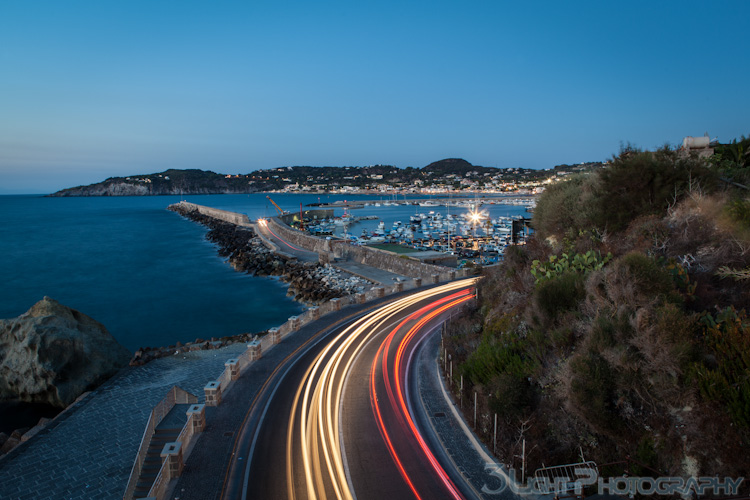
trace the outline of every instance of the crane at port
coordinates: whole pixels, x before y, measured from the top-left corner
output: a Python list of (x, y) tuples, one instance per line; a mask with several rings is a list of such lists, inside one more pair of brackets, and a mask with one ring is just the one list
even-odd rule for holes
[(267, 198), (272, 204), (279, 213), (279, 215), (284, 215), (286, 212), (279, 207), (271, 198), (271, 197), (267, 195)]

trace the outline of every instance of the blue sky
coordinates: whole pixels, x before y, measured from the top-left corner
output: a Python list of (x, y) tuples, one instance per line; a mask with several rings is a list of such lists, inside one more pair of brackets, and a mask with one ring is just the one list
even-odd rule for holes
[(246, 173), (257, 169), (291, 165), (365, 165), (378, 163), (419, 167), (443, 158), (460, 157), (480, 166), (549, 168), (557, 164), (608, 159), (625, 142), (648, 149), (706, 132), (724, 141), (750, 133), (748, 42), (739, 19), (748, 19), (750, 1), (567, 2), (441, 1), (418, 2), (170, 1), (0, 1), (0, 194), (49, 192), (110, 177), (156, 172), (171, 168), (202, 168), (224, 173)]

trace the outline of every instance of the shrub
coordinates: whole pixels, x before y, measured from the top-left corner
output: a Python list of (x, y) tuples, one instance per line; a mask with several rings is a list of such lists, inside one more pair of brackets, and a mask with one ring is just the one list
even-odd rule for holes
[(616, 384), (615, 372), (606, 360), (597, 353), (589, 351), (585, 354), (580, 354), (571, 359), (570, 365), (572, 374), (572, 378), (570, 382), (571, 401), (586, 418), (599, 429), (605, 431), (615, 431), (620, 427), (621, 423), (616, 413), (614, 404)]
[(706, 399), (723, 403), (734, 423), (746, 431), (750, 429), (750, 322), (744, 310), (738, 312), (731, 306), (719, 312), (715, 317), (706, 313), (701, 320), (703, 327), (703, 342), (714, 362), (703, 361), (694, 365), (695, 373), (702, 394)]
[(523, 378), (530, 376), (535, 367), (535, 361), (528, 356), (525, 350), (526, 342), (513, 333), (507, 333), (499, 335), (484, 334), (478, 346), (468, 357), (461, 367), (463, 375), (474, 385), (486, 385), (497, 373), (506, 373)]
[(635, 454), (635, 459), (637, 463), (633, 465), (631, 473), (637, 476), (648, 476), (651, 471), (657, 467), (659, 455), (656, 451), (654, 440), (648, 434), (644, 434), (638, 443)]
[(533, 408), (536, 397), (536, 392), (534, 388), (527, 378), (511, 373), (503, 372), (495, 375), (489, 384), (488, 388), (492, 397), (489, 404), (491, 411), (507, 421), (517, 420), (521, 418)]
[(726, 206), (726, 210), (731, 219), (736, 222), (742, 227), (746, 229), (750, 229), (750, 200), (746, 199), (736, 198), (728, 203)]
[(640, 252), (632, 252), (619, 259), (618, 266), (626, 271), (636, 289), (640, 294), (648, 296), (660, 296), (673, 298), (674, 287), (672, 278), (669, 272), (661, 266), (652, 258)]
[(622, 313), (617, 316), (610, 311), (601, 311), (592, 324), (590, 332), (590, 341), (589, 345), (590, 349), (600, 352), (613, 347), (619, 343), (631, 338), (634, 332), (626, 314)]
[(580, 274), (572, 272), (568, 272), (540, 283), (535, 290), (534, 298), (537, 308), (546, 318), (551, 319), (555, 317), (559, 313), (576, 308), (579, 302), (585, 297), (584, 276)]
[(695, 158), (682, 156), (666, 147), (654, 152), (644, 152), (632, 149), (627, 149), (614, 159), (609, 167), (599, 172), (600, 182), (596, 198), (598, 220), (597, 225), (612, 231), (618, 231), (625, 228), (632, 220), (640, 216), (652, 214), (663, 214), (669, 205), (678, 201), (693, 188), (699, 186), (703, 189), (712, 190), (716, 182), (716, 174), (701, 161)]
[(566, 253), (562, 253), (560, 257), (554, 255), (550, 256), (548, 262), (544, 262), (540, 260), (533, 260), (531, 268), (531, 273), (536, 279), (536, 284), (541, 281), (559, 276), (567, 272), (574, 272), (585, 274), (591, 271), (599, 270), (611, 260), (613, 256), (610, 252), (603, 258), (600, 252), (595, 252), (590, 250), (585, 253), (580, 253), (570, 256)]
[(591, 226), (591, 220), (598, 217), (590, 212), (596, 207), (590, 201), (597, 176), (587, 175), (577, 175), (555, 184), (547, 188), (538, 199), (532, 222), (534, 228), (542, 238), (557, 235), (561, 236), (573, 229), (577, 235), (578, 230), (585, 230)]

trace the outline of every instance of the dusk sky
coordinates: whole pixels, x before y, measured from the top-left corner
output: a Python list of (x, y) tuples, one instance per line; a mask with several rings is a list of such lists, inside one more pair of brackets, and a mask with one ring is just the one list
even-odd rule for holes
[(684, 136), (709, 134), (724, 142), (750, 133), (749, 42), (743, 22), (750, 17), (749, 1), (538, 2), (472, 1), (387, 2), (263, 1), (0, 1), (0, 194), (43, 193), (118, 176), (158, 172), (171, 168), (199, 168), (224, 173), (247, 173), (256, 169), (295, 165), (336, 166), (383, 164), (420, 167), (444, 158), (461, 157), (478, 166), (550, 168), (557, 164), (606, 160), (626, 142), (645, 149), (680, 143)]

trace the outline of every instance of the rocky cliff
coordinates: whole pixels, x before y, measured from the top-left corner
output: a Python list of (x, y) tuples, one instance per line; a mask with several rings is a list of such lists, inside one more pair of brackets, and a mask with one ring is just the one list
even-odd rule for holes
[(172, 169), (160, 173), (110, 178), (98, 183), (65, 189), (49, 195), (55, 197), (104, 196), (138, 196), (161, 195), (205, 194), (228, 194), (251, 193), (258, 190), (243, 177), (230, 177), (210, 171), (191, 169), (182, 170)]
[(115, 373), (129, 361), (130, 352), (115, 340), (102, 324), (83, 314), (67, 307), (50, 298), (46, 297), (19, 317), (0, 321), (0, 399), (45, 403), (64, 408), (71, 403), (82, 393), (98, 385)]

